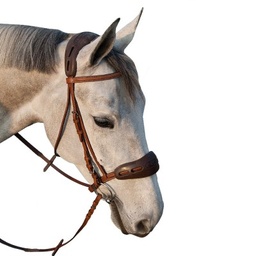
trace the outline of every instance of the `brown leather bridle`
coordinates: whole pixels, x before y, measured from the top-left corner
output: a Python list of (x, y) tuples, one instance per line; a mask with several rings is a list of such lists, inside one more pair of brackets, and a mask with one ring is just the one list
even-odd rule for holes
[[(114, 191), (106, 182), (116, 178), (120, 180), (142, 178), (150, 176), (156, 173), (159, 168), (158, 160), (154, 153), (151, 151), (138, 160), (123, 164), (117, 167), (114, 171), (107, 173), (104, 168), (99, 162), (94, 151), (89, 139), (76, 98), (75, 91), (75, 84), (80, 83), (100, 81), (119, 78), (123, 75), (119, 72), (116, 72), (108, 74), (89, 76), (76, 76), (77, 68), (77, 64), (76, 59), (81, 49), (95, 39), (98, 35), (88, 32), (84, 32), (75, 35), (70, 39), (67, 45), (65, 55), (65, 67), (67, 87), (67, 101), (64, 113), (56, 141), (54, 148), (54, 155), (50, 160), (48, 159), (19, 134), (15, 134), (18, 139), (19, 139), (35, 153), (44, 160), (47, 164), (43, 171), (46, 171), (50, 166), (63, 175), (73, 181), (88, 188), (90, 192), (96, 192), (96, 197), (82, 224), (73, 237), (66, 242), (62, 239), (57, 246), (44, 249), (34, 249), (17, 246), (0, 239), (0, 242), (10, 247), (28, 252), (42, 252), (53, 251), (52, 255), (55, 255), (60, 248), (72, 241), (85, 226), (89, 220), (101, 199), (105, 199), (109, 203), (111, 203), (115, 195)], [(57, 150), (65, 130), (67, 121), (69, 117), (70, 112), (72, 112), (74, 122), (79, 139), (83, 147), (85, 164), (93, 179), (93, 183), (89, 184), (82, 182), (70, 176), (58, 168), (53, 162), (58, 155)], [(106, 195), (99, 189), (101, 185), (106, 185), (111, 195)]]

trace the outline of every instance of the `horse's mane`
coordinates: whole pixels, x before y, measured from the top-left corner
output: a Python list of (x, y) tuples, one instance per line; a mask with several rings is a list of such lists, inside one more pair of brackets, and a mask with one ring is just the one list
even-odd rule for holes
[(56, 49), (57, 45), (66, 39), (70, 35), (58, 30), (35, 27), (30, 26), (18, 25), (7, 25), (3, 24), (5, 25), (0, 25), (0, 65), (6, 67), (14, 67), (23, 70), (28, 71), (37, 70), (44, 73), (48, 73), (53, 72), (56, 64)]
[[(0, 24), (0, 66), (5, 67), (13, 67), (21, 70), (28, 71), (36, 70), (43, 73), (51, 73), (55, 71), (55, 67), (58, 61), (56, 53), (56, 49), (59, 44), (68, 38), (70, 34), (63, 32), (59, 30), (42, 28), (22, 25), (14, 25)], [(143, 95), (138, 80), (138, 76), (135, 65), (131, 59), (127, 55), (120, 53), (113, 49), (104, 59), (117, 71), (121, 72), (125, 83), (125, 87), (133, 100), (135, 95), (135, 90), (138, 90), (142, 97)]]

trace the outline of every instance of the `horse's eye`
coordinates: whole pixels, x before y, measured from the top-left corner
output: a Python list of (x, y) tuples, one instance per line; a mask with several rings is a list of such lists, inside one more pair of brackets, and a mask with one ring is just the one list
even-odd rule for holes
[(98, 117), (94, 117), (94, 121), (96, 125), (100, 127), (105, 128), (113, 129), (114, 127), (114, 125), (112, 121), (107, 118)]

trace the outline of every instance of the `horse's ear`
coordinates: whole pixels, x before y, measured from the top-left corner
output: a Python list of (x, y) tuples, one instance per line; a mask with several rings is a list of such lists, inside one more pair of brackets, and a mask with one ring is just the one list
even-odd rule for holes
[(143, 11), (143, 7), (139, 15), (132, 21), (119, 31), (117, 32), (115, 46), (114, 44), (115, 49), (119, 51), (120, 52), (124, 52), (125, 49), (129, 44), (132, 40), (133, 38), (138, 24)]
[(114, 45), (116, 37), (116, 28), (120, 20), (119, 18), (112, 23), (104, 33), (103, 35), (97, 38), (83, 49), (79, 52), (80, 61), (87, 66), (94, 66), (100, 63), (100, 62), (112, 49)]

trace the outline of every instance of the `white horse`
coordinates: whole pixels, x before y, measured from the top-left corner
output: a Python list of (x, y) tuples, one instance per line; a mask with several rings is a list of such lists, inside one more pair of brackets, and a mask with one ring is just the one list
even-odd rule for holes
[[(99, 163), (108, 174), (124, 163), (131, 163), (147, 155), (149, 151), (144, 133), (143, 115), (145, 100), (138, 81), (137, 72), (133, 61), (123, 52), (132, 40), (141, 15), (141, 14), (117, 33), (116, 28), (119, 20), (115, 21), (102, 36), (97, 36), (80, 50), (76, 60), (77, 76), (94, 76), (119, 72), (121, 77), (100, 81), (81, 82), (76, 85), (76, 99), (80, 109), (82, 118), (92, 147)], [(52, 144), (56, 146), (56, 140), (58, 136), (66, 104), (67, 96), (64, 53), (68, 43), (74, 35), (55, 30), (27, 26), (2, 24), (0, 30), (0, 143), (33, 123), (40, 122), (44, 124), (47, 136)], [(150, 233), (159, 221), (163, 211), (163, 203), (156, 174), (130, 179), (109, 179), (104, 193), (112, 192), (115, 196), (110, 204), (113, 223), (125, 233), (143, 237)], [(84, 150), (78, 138), (76, 130), (72, 120), (72, 112), (68, 111), (65, 125), (57, 149), (58, 155), (78, 168), (88, 182), (93, 182), (92, 177), (85, 164), (84, 157)]]

